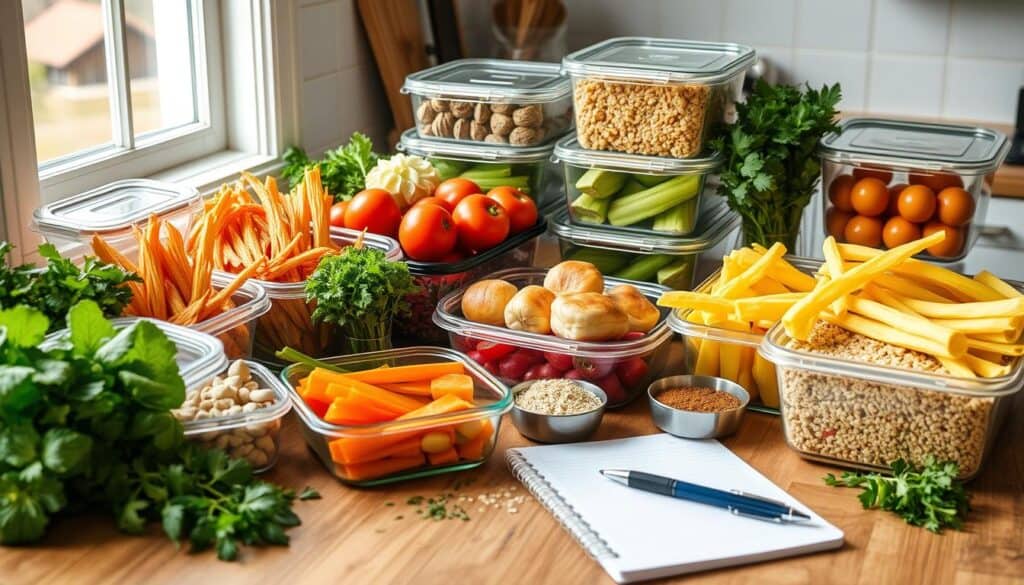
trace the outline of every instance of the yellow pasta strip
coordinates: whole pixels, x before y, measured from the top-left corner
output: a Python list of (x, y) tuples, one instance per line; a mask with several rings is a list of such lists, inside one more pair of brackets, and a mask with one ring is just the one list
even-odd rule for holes
[[(816, 286), (816, 281), (813, 276), (802, 272), (784, 259), (782, 259), (773, 267), (771, 277), (777, 280), (791, 290), (799, 292), (809, 292)], [(767, 250), (759, 252), (749, 248), (741, 248), (735, 251), (736, 257), (743, 265), (750, 265), (757, 261)]]
[[(990, 318), (956, 319), (933, 319), (932, 322), (948, 328), (970, 334), (999, 334), (1016, 331), (1024, 321), (1023, 317), (988, 317)], [(1010, 341), (1016, 340), (1014, 336)]]
[(894, 274), (883, 274), (874, 278), (872, 282), (878, 285), (908, 297), (935, 302), (944, 302), (949, 303), (958, 302), (954, 299), (948, 298), (921, 285), (906, 277)]
[(774, 265), (779, 260), (785, 255), (786, 249), (783, 244), (776, 242), (769, 250), (756, 261), (722, 287), (719, 296), (726, 298), (739, 298), (752, 285), (763, 278)]
[[(840, 254), (835, 238), (830, 236), (825, 239), (822, 250), (825, 260), (824, 266), (830, 278), (836, 278), (842, 275), (845, 271), (843, 264), (843, 260)], [(830, 307), (832, 312), (837, 315), (842, 316), (848, 309), (847, 297), (844, 296), (833, 302)]]
[(663, 293), (657, 302), (659, 306), (681, 309), (690, 309), (714, 314), (729, 315), (734, 311), (734, 301), (720, 298), (708, 294), (689, 291), (671, 291)]
[(938, 356), (934, 356), (943, 366), (949, 374), (957, 377), (970, 378), (977, 378), (975, 372), (968, 364), (967, 360), (969, 356), (965, 354), (964, 358), (955, 359)]
[(775, 279), (768, 277), (766, 277), (750, 286), (750, 290), (758, 295), (767, 295), (788, 293), (791, 292), (789, 289)]
[(970, 319), (1000, 317), (1011, 317), (1024, 315), (1024, 297), (986, 301), (972, 302), (953, 304), (925, 301), (900, 296), (900, 300), (916, 312), (927, 317), (946, 319)]
[(986, 341), (971, 337), (967, 337), (967, 346), (972, 349), (976, 349), (994, 353), (1000, 355), (1013, 356), (1018, 357), (1024, 355), (1024, 344), (1011, 344)]
[(982, 333), (970, 334), (970, 337), (981, 340), (999, 343), (1016, 343), (1021, 337), (1019, 330), (1013, 330), (1000, 333)]
[(917, 336), (931, 340), (943, 346), (947, 355), (954, 356), (964, 355), (967, 349), (967, 340), (964, 334), (935, 324), (920, 316), (903, 312), (878, 302), (857, 296), (849, 296), (848, 301), (848, 307), (850, 311), (900, 330), (911, 332)]
[(761, 321), (769, 321), (773, 323), (781, 318), (789, 308), (808, 293), (782, 293), (784, 294), (768, 295), (734, 300), (734, 314), (738, 320), (754, 322)]
[(909, 333), (874, 320), (851, 313), (841, 317), (836, 316), (829, 313), (823, 313), (821, 319), (851, 331), (882, 342), (918, 351), (935, 356), (940, 356), (953, 358), (962, 357), (953, 355), (941, 343)]
[(1012, 369), (1012, 365), (996, 363), (989, 361), (971, 354), (964, 355), (964, 360), (969, 367), (979, 376), (987, 378), (1000, 377), (1008, 375)]
[(974, 276), (975, 280), (989, 287), (1006, 298), (1012, 298), (1022, 296), (1020, 291), (1008, 283), (987, 271), (983, 271)]

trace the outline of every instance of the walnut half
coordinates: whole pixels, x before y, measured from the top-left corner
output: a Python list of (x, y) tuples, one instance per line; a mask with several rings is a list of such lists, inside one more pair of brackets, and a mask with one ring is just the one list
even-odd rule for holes
[(537, 128), (541, 127), (544, 121), (543, 111), (540, 105), (529, 105), (517, 109), (512, 112), (512, 118), (516, 126), (533, 128)]

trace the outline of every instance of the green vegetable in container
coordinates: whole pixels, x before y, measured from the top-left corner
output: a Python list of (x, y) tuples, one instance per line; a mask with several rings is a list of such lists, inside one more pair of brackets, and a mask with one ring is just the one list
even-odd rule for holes
[(608, 221), (611, 225), (622, 226), (627, 226), (638, 223), (655, 216), (689, 200), (695, 198), (699, 193), (703, 177), (699, 175), (679, 175), (657, 185), (629, 195), (616, 197), (611, 203), (608, 213)]
[(820, 173), (820, 162), (815, 150), (821, 137), (828, 132), (837, 130), (836, 120), (841, 93), (839, 85), (825, 86), (820, 90), (782, 85), (771, 85), (759, 80), (746, 102), (737, 104), (738, 119), (722, 137), (712, 141), (712, 147), (721, 153), (725, 161), (720, 174), (719, 194), (726, 197), (731, 208), (742, 216), (744, 245), (757, 243), (768, 246), (779, 240), (790, 249), (794, 249), (802, 215), (814, 192)]
[(613, 275), (628, 265), (631, 259), (631, 255), (621, 252), (596, 248), (591, 248), (581, 247), (569, 253), (566, 259), (587, 262), (595, 265), (602, 274)]
[(675, 257), (667, 254), (652, 254), (644, 256), (639, 256), (627, 267), (613, 274), (614, 277), (630, 280), (645, 281), (653, 281), (657, 276), (659, 270), (669, 265), (673, 261)]
[(597, 198), (585, 193), (581, 193), (570, 205), (571, 210), (577, 220), (582, 222), (600, 224), (606, 222), (608, 210), (612, 200), (608, 198)]
[(312, 314), (313, 320), (336, 324), (347, 338), (350, 348), (357, 353), (391, 348), (392, 326), (394, 319), (410, 312), (405, 296), (418, 291), (406, 263), (389, 261), (383, 251), (350, 245), (337, 255), (324, 256), (306, 284), (306, 297), (308, 301), (315, 301), (316, 307)]
[(575, 183), (575, 188), (583, 194), (591, 197), (595, 199), (606, 199), (619, 192), (627, 181), (630, 175), (601, 169), (593, 168), (585, 172)]
[(325, 152), (321, 160), (311, 160), (301, 148), (294, 146), (287, 149), (282, 157), (286, 164), (280, 173), (292, 187), (302, 182), (305, 170), (313, 166), (319, 166), (323, 185), (338, 201), (347, 200), (365, 188), (365, 179), (368, 172), (377, 164), (379, 157), (373, 150), (372, 140), (365, 135), (355, 131), (347, 144)]

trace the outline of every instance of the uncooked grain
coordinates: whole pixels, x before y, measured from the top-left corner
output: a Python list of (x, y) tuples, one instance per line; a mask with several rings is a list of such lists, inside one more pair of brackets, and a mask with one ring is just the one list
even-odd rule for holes
[(579, 384), (573, 381), (565, 379), (554, 379), (550, 380), (539, 380), (526, 389), (516, 394), (515, 399), (516, 406), (523, 410), (539, 414), (552, 415), (572, 415), (591, 411), (601, 406), (601, 400), (592, 393), (587, 391)]
[[(790, 444), (804, 454), (875, 467), (887, 467), (892, 461), (902, 458), (920, 466), (928, 454), (941, 460), (953, 460), (959, 464), (962, 477), (972, 476), (980, 468), (995, 399), (962, 395), (920, 388), (894, 385), (780, 366), (782, 410), (787, 438)], [(880, 342), (826, 323), (818, 323), (808, 342), (791, 341), (789, 347), (795, 351), (814, 353), (864, 364), (887, 366), (927, 373), (947, 373), (938, 361), (928, 355)]]

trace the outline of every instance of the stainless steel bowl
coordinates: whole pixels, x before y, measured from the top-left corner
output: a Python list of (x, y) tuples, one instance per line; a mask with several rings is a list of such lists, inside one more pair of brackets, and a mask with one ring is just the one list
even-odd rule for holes
[[(743, 387), (736, 383), (724, 378), (696, 375), (680, 375), (658, 379), (649, 386), (648, 393), (653, 421), (657, 427), (670, 434), (681, 437), (695, 439), (703, 439), (727, 436), (735, 432), (741, 421), (749, 400), (749, 395)], [(673, 408), (658, 401), (656, 396), (666, 390), (685, 386), (694, 387), (708, 387), (729, 393), (740, 400), (740, 406), (728, 411), (713, 413), (688, 411)]]
[(547, 415), (524, 410), (515, 405), (515, 398), (517, 394), (527, 389), (540, 380), (530, 380), (511, 387), (513, 398), (513, 407), (511, 411), (511, 420), (522, 435), (537, 442), (550, 443), (563, 443), (583, 441), (590, 437), (599, 426), (608, 400), (606, 393), (597, 385), (581, 380), (573, 380), (585, 390), (597, 396), (602, 404), (596, 409), (582, 413), (570, 415)]

